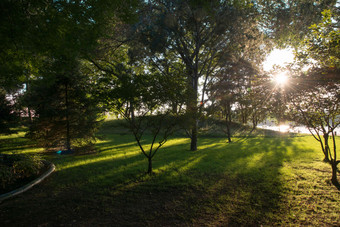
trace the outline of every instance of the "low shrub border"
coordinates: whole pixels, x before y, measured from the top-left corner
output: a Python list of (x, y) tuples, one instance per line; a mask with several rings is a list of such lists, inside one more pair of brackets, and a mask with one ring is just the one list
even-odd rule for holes
[(47, 171), (36, 179), (29, 183), (19, 188), (4, 194), (0, 195), (0, 202), (1, 202), (7, 199), (22, 193), (28, 190), (45, 179), (47, 177), (55, 170), (55, 165), (52, 163), (46, 161), (44, 161), (43, 160), (44, 164), (49, 166)]

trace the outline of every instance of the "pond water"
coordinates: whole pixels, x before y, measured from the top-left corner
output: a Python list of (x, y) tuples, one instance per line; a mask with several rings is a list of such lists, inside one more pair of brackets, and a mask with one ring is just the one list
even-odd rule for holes
[[(259, 128), (272, 130), (282, 132), (298, 133), (307, 134), (311, 134), (307, 127), (303, 126), (295, 126), (292, 124), (284, 124), (278, 125), (274, 123), (270, 123), (266, 122), (267, 123), (262, 123), (257, 126)], [(337, 127), (335, 131), (336, 136), (337, 135), (340, 135), (340, 127)]]

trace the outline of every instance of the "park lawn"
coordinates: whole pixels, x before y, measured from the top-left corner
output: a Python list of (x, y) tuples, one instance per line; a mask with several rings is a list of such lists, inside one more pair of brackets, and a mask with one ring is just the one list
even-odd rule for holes
[[(211, 137), (199, 138), (198, 152), (189, 151), (189, 139), (180, 137), (171, 138), (154, 158), (153, 165), (155, 174), (151, 176), (144, 175), (147, 169), (147, 161), (139, 150), (133, 138), (126, 130), (111, 127), (108, 123), (99, 133), (101, 140), (97, 142), (98, 153), (83, 155), (65, 155), (49, 154), (44, 156), (56, 165), (56, 172), (43, 182), (27, 192), (0, 204), (0, 219), (3, 226), (33, 225), (48, 226), (62, 225), (85, 226), (207, 226), (248, 225), (253, 226), (268, 225), (340, 225), (340, 192), (330, 183), (331, 169), (329, 165), (321, 161), (323, 157), (318, 143), (310, 136), (296, 136), (284, 135), (272, 137), (259, 136), (253, 137), (235, 138), (233, 143), (227, 144), (225, 138)], [(33, 146), (31, 142), (23, 138), (22, 131), (18, 134), (0, 137), (1, 151), (36, 153), (42, 150)]]

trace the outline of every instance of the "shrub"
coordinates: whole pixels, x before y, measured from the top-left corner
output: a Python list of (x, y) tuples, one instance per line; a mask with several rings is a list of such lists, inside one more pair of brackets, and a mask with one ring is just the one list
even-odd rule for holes
[(5, 186), (11, 183), (13, 179), (12, 174), (11, 167), (8, 166), (3, 164), (0, 164), (0, 183), (2, 188), (5, 188)]
[(39, 174), (39, 172), (44, 165), (40, 156), (35, 155), (17, 154), (7, 155), (2, 156), (2, 160), (0, 162), (0, 183), (2, 188), (4, 188), (8, 185), (11, 184), (20, 179), (27, 178)]
[(15, 178), (22, 178), (29, 177), (33, 175), (37, 175), (39, 172), (39, 170), (44, 166), (40, 157), (36, 155), (32, 156), (33, 155), (23, 155), (17, 160), (13, 162), (12, 170), (14, 175), (17, 177)]

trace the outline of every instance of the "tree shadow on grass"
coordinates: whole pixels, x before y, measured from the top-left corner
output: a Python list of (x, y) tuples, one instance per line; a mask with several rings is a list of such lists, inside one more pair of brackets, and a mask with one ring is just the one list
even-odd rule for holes
[(27, 149), (35, 148), (36, 146), (33, 142), (24, 137), (17, 137), (13, 138), (9, 137), (10, 138), (5, 137), (1, 137), (3, 138), (0, 138), (0, 154), (3, 153), (18, 152), (23, 151)]
[[(200, 150), (196, 153), (195, 158), (199, 162), (188, 162), (188, 168), (184, 171), (178, 174), (178, 178), (185, 176), (192, 182), (196, 182), (195, 186), (191, 193), (187, 193), (185, 198), (188, 198), (186, 204), (191, 204), (191, 212), (186, 219), (197, 225), (241, 225), (254, 225), (280, 223), (279, 217), (284, 217), (285, 209), (284, 193), (286, 189), (280, 171), (284, 162), (296, 157), (303, 153), (314, 152), (311, 150), (304, 150), (294, 145), (291, 138), (285, 137), (283, 138), (257, 138), (249, 139), (241, 143), (225, 144), (224, 139), (217, 141), (212, 146), (211, 139), (202, 139), (199, 146)], [(175, 154), (171, 154), (172, 157), (164, 156), (167, 159), (174, 159)]]
[(154, 158), (154, 169), (156, 174), (152, 176), (145, 175), (147, 167), (147, 161), (133, 142), (130, 137), (116, 135), (111, 142), (110, 138), (100, 145), (103, 152), (92, 155), (77, 157), (59, 156), (51, 157), (57, 166), (57, 172), (33, 190), (27, 192), (23, 195), (8, 201), (0, 205), (0, 218), (6, 224), (20, 225), (24, 224), (39, 225), (56, 225), (63, 224), (79, 226), (99, 225), (136, 226), (219, 225), (248, 225), (271, 224), (280, 223), (279, 217), (283, 217), (288, 211), (284, 209), (285, 204), (284, 197), (285, 186), (280, 171), (284, 162), (296, 157), (302, 153), (312, 152), (295, 146), (292, 138), (268, 138), (262, 137), (250, 138), (242, 142), (226, 144), (225, 139), (217, 138), (203, 138), (199, 140), (199, 149), (196, 153), (188, 151), (188, 139), (175, 138), (165, 145)]

